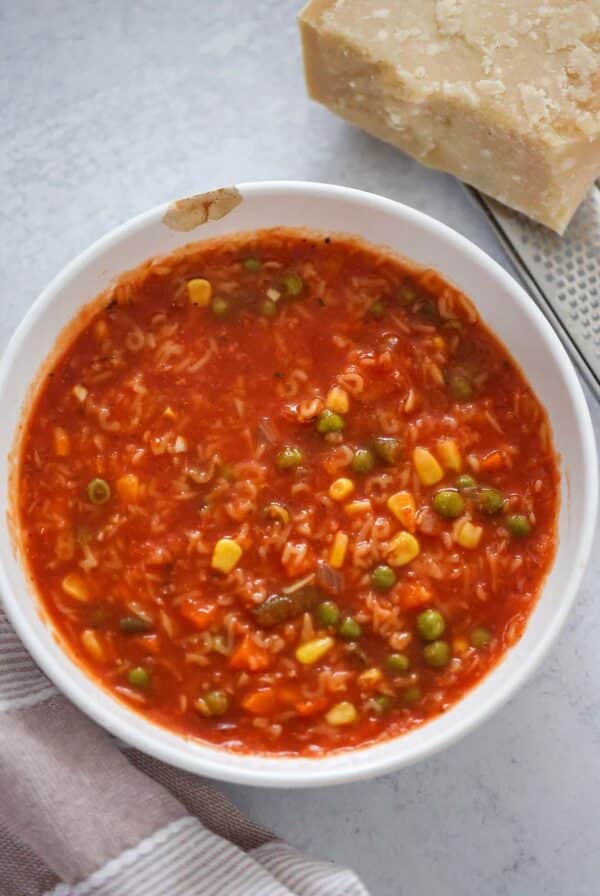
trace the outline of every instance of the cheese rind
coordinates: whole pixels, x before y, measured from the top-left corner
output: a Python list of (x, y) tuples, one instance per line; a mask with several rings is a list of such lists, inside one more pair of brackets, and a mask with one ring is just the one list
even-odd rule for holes
[(427, 166), (444, 170), (562, 233), (592, 181), (600, 175), (600, 15), (595, 0), (426, 0), (311, 0), (299, 15), (307, 84), (310, 95), (350, 122), (409, 153)]

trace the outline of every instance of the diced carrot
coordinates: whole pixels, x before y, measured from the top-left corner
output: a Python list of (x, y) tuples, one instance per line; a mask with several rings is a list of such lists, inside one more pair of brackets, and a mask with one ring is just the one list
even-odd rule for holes
[(187, 620), (191, 622), (200, 630), (204, 630), (210, 626), (215, 620), (218, 614), (218, 610), (217, 606), (200, 605), (192, 600), (184, 600), (179, 607), (181, 613)]
[(229, 662), (230, 667), (237, 669), (246, 669), (252, 671), (259, 671), (269, 668), (271, 661), (271, 656), (268, 651), (258, 646), (249, 635), (245, 635), (244, 639), (232, 655)]
[(242, 707), (247, 711), (258, 716), (270, 716), (276, 711), (278, 702), (275, 690), (269, 688), (255, 691), (247, 695), (242, 702)]
[(405, 609), (417, 608), (431, 602), (432, 597), (431, 593), (424, 585), (416, 584), (412, 584), (406, 586), (402, 591), (402, 604)]
[(137, 647), (149, 653), (154, 654), (158, 653), (160, 646), (159, 637), (155, 634), (148, 634), (144, 635), (141, 635), (131, 639), (131, 643), (135, 643)]
[(484, 458), (480, 460), (480, 468), (487, 471), (491, 471), (499, 469), (504, 466), (504, 455), (502, 451), (498, 450), (494, 450), (487, 454)]
[(317, 698), (301, 701), (295, 704), (295, 708), (299, 715), (306, 717), (312, 716), (322, 712), (328, 707), (328, 700), (324, 697), (319, 697)]

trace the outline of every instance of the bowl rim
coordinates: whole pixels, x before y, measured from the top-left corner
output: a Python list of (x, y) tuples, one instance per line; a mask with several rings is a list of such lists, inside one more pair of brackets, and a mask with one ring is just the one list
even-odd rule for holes
[[(0, 598), (10, 622), (31, 656), (57, 688), (85, 714), (124, 742), (158, 759), (193, 773), (205, 775), (227, 782), (264, 787), (314, 787), (355, 781), (386, 774), (426, 758), (449, 746), (482, 723), (508, 701), (539, 666), (557, 637), (575, 600), (592, 547), (598, 506), (598, 465), (593, 426), (583, 390), (565, 350), (547, 319), (524, 289), (503, 267), (469, 239), (423, 212), (392, 199), (350, 187), (308, 181), (279, 180), (242, 183), (235, 185), (244, 198), (290, 193), (329, 199), (352, 200), (377, 211), (399, 214), (406, 224), (418, 223), (440, 238), (452, 251), (469, 257), (472, 262), (488, 269), (532, 324), (547, 347), (564, 383), (581, 438), (586, 484), (582, 513), (579, 519), (580, 535), (570, 577), (552, 619), (527, 656), (505, 681), (499, 684), (486, 703), (471, 713), (470, 717), (456, 720), (424, 745), (418, 745), (401, 756), (371, 756), (372, 750), (389, 741), (314, 758), (292, 768), (290, 762), (298, 762), (298, 758), (228, 752), (207, 743), (209, 756), (195, 754), (162, 742), (156, 733), (166, 730), (149, 720), (150, 732), (139, 731), (135, 724), (136, 713), (119, 701), (128, 711), (125, 720), (91, 700), (82, 685), (54, 660), (26, 618), (0, 555)], [(31, 328), (68, 282), (79, 275), (92, 260), (110, 250), (126, 236), (130, 236), (162, 218), (171, 204), (167, 202), (154, 207), (110, 230), (63, 267), (38, 296), (14, 332), (0, 360), (0, 400), (6, 400), (6, 384), (13, 364), (23, 350)], [(335, 759), (350, 754), (355, 755), (358, 761), (335, 768)], [(219, 753), (239, 759), (235, 766), (223, 766), (219, 760)], [(265, 768), (250, 767), (243, 762), (249, 755), (254, 760), (264, 760)], [(84, 673), (87, 682), (100, 689), (100, 685)], [(196, 239), (195, 231), (189, 231), (190, 242)], [(179, 737), (181, 747), (187, 742), (185, 737)]]

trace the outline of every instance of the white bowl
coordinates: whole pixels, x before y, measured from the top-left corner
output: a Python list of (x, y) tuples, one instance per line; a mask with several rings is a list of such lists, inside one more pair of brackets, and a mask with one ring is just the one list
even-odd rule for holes
[(146, 720), (94, 683), (61, 649), (43, 619), (20, 558), (4, 526), (0, 534), (0, 583), (7, 615), (35, 661), (64, 694), (93, 719), (126, 742), (177, 767), (219, 779), (261, 786), (302, 787), (336, 783), (379, 775), (424, 758), (459, 738), (503, 704), (536, 668), (560, 630), (580, 584), (594, 533), (598, 488), (597, 461), (592, 426), (582, 390), (566, 354), (547, 321), (521, 287), (502, 268), (468, 240), (420, 212), (379, 196), (340, 187), (312, 183), (274, 182), (238, 186), (242, 201), (220, 220), (211, 220), (188, 232), (178, 232), (162, 222), (167, 207), (153, 209), (110, 233), (70, 263), (40, 295), (13, 337), (0, 366), (0, 400), (4, 421), (0, 434), (0, 510), (9, 514), (10, 457), (28, 390), (57, 337), (85, 303), (102, 291), (115, 276), (154, 255), (166, 254), (192, 240), (278, 224), (357, 234), (376, 244), (384, 244), (423, 265), (434, 267), (471, 297), (485, 321), (508, 347), (548, 412), (562, 465), (559, 543), (556, 559), (521, 640), (471, 692), (442, 716), (401, 737), (371, 746), (316, 759), (282, 758), (236, 754), (181, 737)]

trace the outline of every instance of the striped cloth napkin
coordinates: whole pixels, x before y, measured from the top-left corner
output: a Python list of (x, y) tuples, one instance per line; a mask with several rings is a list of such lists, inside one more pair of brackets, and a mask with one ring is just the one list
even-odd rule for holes
[(224, 797), (197, 778), (129, 749), (120, 749), (115, 741), (65, 700), (35, 666), (0, 611), (0, 896), (193, 896), (369, 896), (354, 872), (321, 861), (311, 860), (244, 817)]

